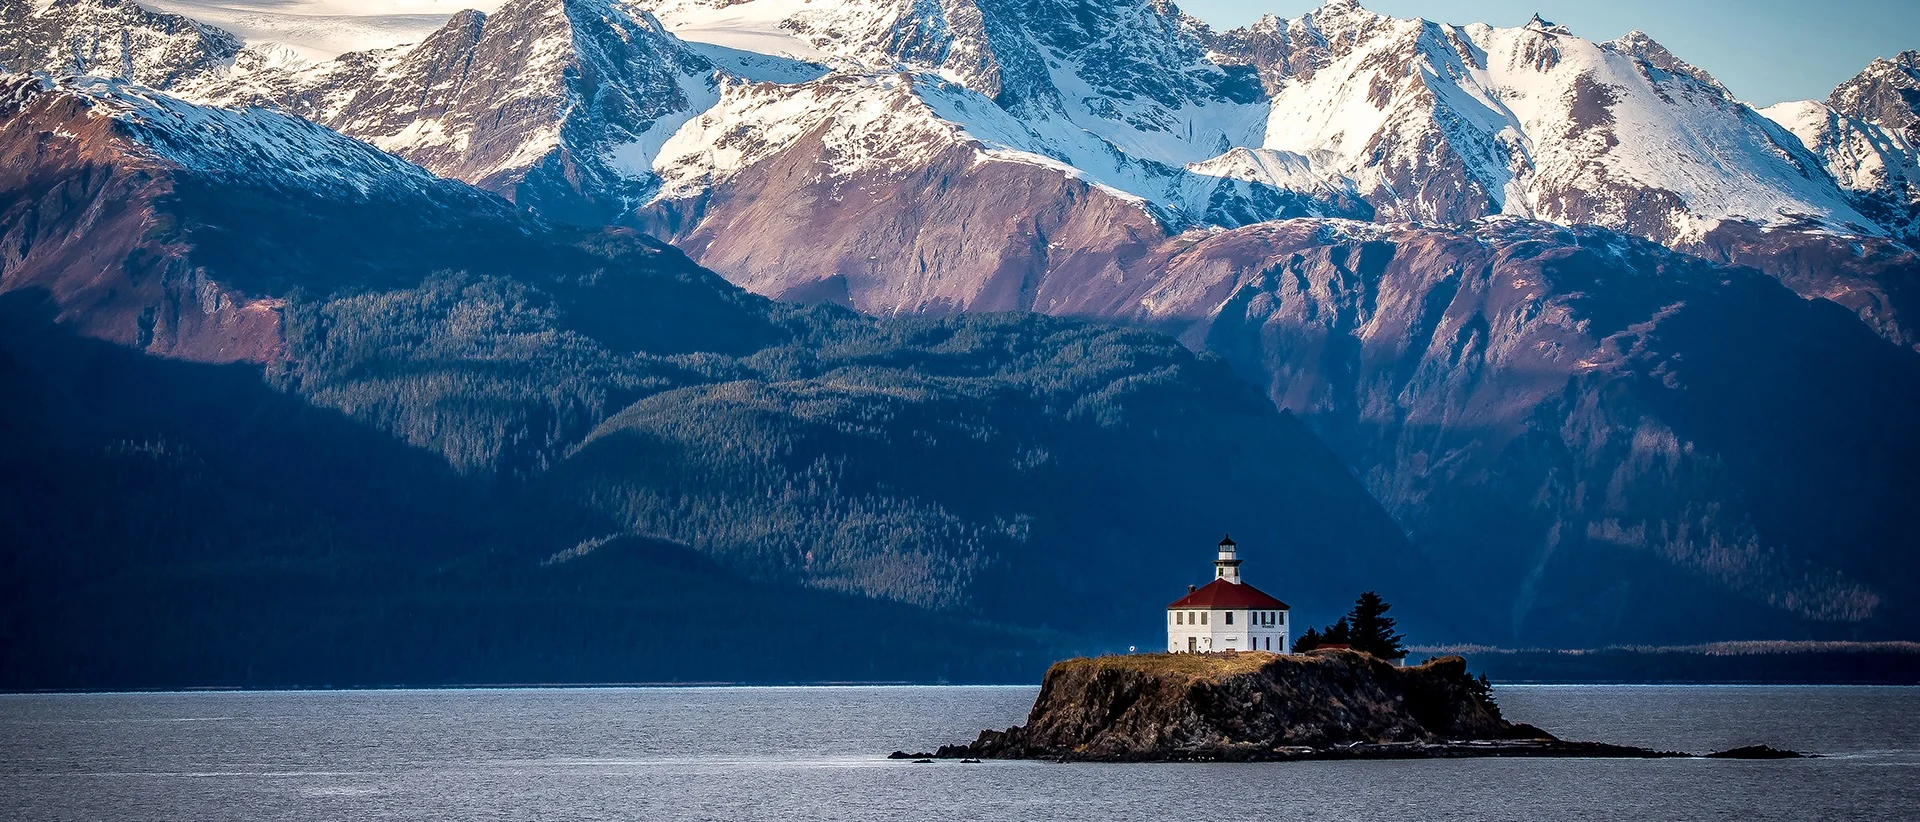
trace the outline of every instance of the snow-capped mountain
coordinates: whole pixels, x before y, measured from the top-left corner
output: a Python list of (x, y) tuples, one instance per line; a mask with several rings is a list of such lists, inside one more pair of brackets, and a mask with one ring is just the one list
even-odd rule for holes
[(498, 0), (276, 0), (270, 3), (243, 3), (230, 0), (140, 0), (147, 8), (182, 15), (226, 30), (243, 39), (249, 49), (280, 64), (310, 64), (333, 59), (343, 53), (384, 49), (421, 42), (426, 36), (443, 27), (450, 16), (462, 10), (490, 11), (499, 5)]
[(1859, 75), (1838, 87), (1826, 101), (1789, 102), (1770, 107), (1763, 112), (1797, 135), (1812, 152), (1819, 156), (1838, 183), (1856, 196), (1862, 210), (1905, 238), (1920, 239), (1920, 51), (1907, 51), (1894, 58), (1877, 60)]
[[(280, 344), (278, 301), (260, 296), (283, 275), (274, 250), (259, 248), (249, 225), (261, 220), (296, 220), (325, 209), (343, 214), (404, 215), (436, 230), (483, 219), (512, 227), (528, 219), (501, 198), (440, 177), (382, 151), (307, 121), (259, 109), (239, 111), (197, 106), (120, 79), (74, 77), (52, 84), (35, 75), (9, 74), (0, 78), (0, 184), (17, 196), (0, 200), (0, 237), (8, 251), (0, 260), (0, 292), (42, 290), (67, 320), (84, 333), (171, 357), (207, 361), (270, 361)], [(380, 229), (337, 240), (365, 247), (382, 234)], [(218, 281), (205, 276), (209, 257), (224, 264), (228, 276)], [(195, 237), (201, 256), (186, 255), (184, 237)], [(296, 202), (295, 209), (263, 207), (262, 202)], [(407, 256), (404, 246), (389, 252), (396, 261)]]
[[(1772, 225), (1824, 225), (1851, 233), (1875, 233), (1879, 227), (1855, 210), (1808, 151), (1706, 74), (1639, 33), (1599, 45), (1538, 19), (1523, 27), (1455, 26), (1386, 17), (1341, 0), (1294, 20), (1267, 19), (1248, 29), (1216, 35), (1167, 3), (918, 3), (665, 0), (653, 8), (675, 33), (736, 49), (760, 48), (827, 61), (848, 70), (897, 70), (939, 77), (992, 100), (994, 108), (942, 102), (938, 84), (922, 83), (937, 115), (1002, 156), (1057, 160), (1090, 181), (1157, 207), (1170, 226), (1234, 224), (1293, 214), (1214, 208), (1215, 187), (1192, 190), (1192, 175), (1238, 180), (1328, 203), (1355, 192), (1382, 218), (1458, 224), (1495, 214), (1604, 226), (1671, 243), (1697, 241), (1723, 220)], [(1250, 68), (1265, 93), (1246, 88)]]
[(1364, 10), (1353, 0), (1333, 0), (1295, 20), (1265, 19), (1250, 29), (1224, 35), (1222, 49), (1257, 66), (1273, 97), (1262, 148), (1305, 156), (1323, 173), (1349, 179), (1387, 217), (1455, 225), (1492, 214), (1607, 227), (1669, 243), (1697, 240), (1721, 220), (1771, 225), (1811, 222), (1858, 233), (1878, 229), (1850, 206), (1812, 157), (1772, 123), (1737, 100), (1715, 80), (1638, 32), (1608, 43), (1591, 43), (1537, 17), (1525, 27), (1457, 26), (1388, 17)]
[[(240, 110), (198, 106), (126, 81), (76, 77), (50, 89), (86, 108), (89, 117), (108, 119), (152, 160), (194, 172), (246, 178), (254, 185), (291, 188), (348, 201), (426, 190), (459, 193), (465, 189), (366, 143), (350, 139), (314, 123), (256, 108)], [(474, 204), (484, 198), (468, 196)]]
[(462, 11), (417, 46), (348, 54), (334, 61), (301, 69), (267, 68), (197, 85), (182, 92), (204, 103), (270, 105), (356, 137), (441, 174), (496, 191), (537, 212), (587, 224), (605, 224), (639, 206), (655, 186), (649, 169), (661, 143), (689, 116), (714, 104), (714, 67), (680, 41), (665, 34), (655, 20), (600, 0), (521, 0), (490, 15)]
[[(1675, 245), (1697, 244), (1724, 221), (1872, 234), (1886, 231), (1799, 140), (1737, 100), (1710, 76), (1639, 33), (1597, 44), (1537, 18), (1524, 27), (1455, 26), (1383, 16), (1341, 0), (1290, 21), (1270, 17), (1246, 29), (1217, 34), (1163, 0), (1092, 3), (1065, 0), (519, 0), (490, 15), (463, 12), (418, 45), (351, 54), (308, 69), (271, 68), (270, 55), (248, 50), (219, 81), (170, 84), (198, 102), (274, 104), (545, 212), (595, 223), (652, 205), (689, 231), (688, 214), (726, 221), (711, 205), (745, 169), (763, 163), (826, 165), (825, 192), (846, 189), (854, 176), (913, 177), (919, 164), (955, 149), (979, 164), (1028, 163), (1134, 203), (1168, 231), (1313, 215), (1460, 224), (1495, 214), (1603, 226)], [(822, 137), (820, 157), (788, 150), (809, 135)], [(118, 0), (60, 0), (75, 6), (114, 7)]]
[[(754, 129), (767, 133), (824, 128), (861, 132), (877, 156), (934, 156), (934, 146), (957, 147), (980, 163), (1021, 163), (1055, 170), (1140, 206), (1168, 226), (1226, 225), (1306, 215), (1372, 216), (1345, 181), (1313, 175), (1301, 157), (1258, 150), (1269, 106), (1249, 67), (1222, 61), (1209, 48), (1211, 32), (1169, 3), (999, 2), (877, 0), (817, 4), (789, 0), (640, 0), (680, 37), (730, 50), (760, 49), (828, 64), (839, 77), (794, 93), (817, 103), (789, 108), (785, 124), (768, 116), (765, 106), (752, 106)], [(828, 126), (838, 111), (858, 108), (838, 103), (847, 76), (878, 77), (900, 77), (868, 87), (901, 90), (891, 128), (876, 128), (860, 114), (841, 126)], [(690, 170), (665, 170), (722, 184), (734, 169), (693, 162)], [(842, 179), (857, 171), (890, 171), (824, 157)], [(702, 123), (731, 122), (723, 98), (722, 110)], [(667, 186), (663, 195), (683, 194), (685, 187)]]
[(129, 0), (0, 0), (0, 70), (19, 72), (45, 72), (54, 76), (87, 75), (123, 78), (162, 90), (187, 81), (222, 73), (234, 62), (244, 45), (230, 33), (183, 16), (150, 11)]
[(1595, 44), (1538, 19), (1523, 27), (1455, 26), (1386, 17), (1341, 0), (1303, 16), (1217, 34), (1165, 2), (920, 0), (519, 0), (490, 15), (463, 12), (417, 46), (353, 53), (310, 68), (275, 67), (271, 57), (245, 50), (221, 76), (175, 83), (174, 91), (201, 102), (273, 104), (550, 215), (588, 224), (622, 220), (657, 232), (740, 284), (769, 295), (834, 300), (877, 314), (1009, 309), (1111, 315), (1128, 259), (1184, 233), (1306, 216), (1464, 225), (1495, 214), (1609, 227), (1722, 260), (1762, 266), (1806, 294), (1842, 301), (1896, 342), (1920, 342), (1905, 326), (1901, 279), (1878, 276), (1903, 250), (1850, 255), (1828, 238), (1899, 236), (1900, 215), (1835, 181), (1834, 163), (1734, 98), (1713, 78), (1640, 34)]

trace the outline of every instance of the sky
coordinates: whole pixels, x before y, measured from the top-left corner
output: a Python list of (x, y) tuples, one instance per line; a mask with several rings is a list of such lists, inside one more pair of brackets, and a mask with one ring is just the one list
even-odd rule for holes
[[(1759, 107), (1787, 100), (1824, 99), (1835, 86), (1856, 74), (1874, 59), (1920, 48), (1920, 0), (1602, 0), (1360, 0), (1369, 10), (1400, 17), (1420, 17), (1450, 23), (1483, 22), (1500, 26), (1519, 26), (1536, 13), (1588, 40), (1606, 41), (1638, 28), (1683, 59), (1707, 70), (1744, 100)], [(1293, 18), (1322, 4), (1316, 0), (1175, 0), (1182, 9), (1220, 28), (1244, 25), (1267, 13)]]

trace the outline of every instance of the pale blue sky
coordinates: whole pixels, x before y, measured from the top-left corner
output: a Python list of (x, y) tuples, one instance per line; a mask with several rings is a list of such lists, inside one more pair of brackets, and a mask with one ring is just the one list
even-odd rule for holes
[[(1920, 0), (1599, 0), (1361, 0), (1368, 9), (1398, 17), (1420, 17), (1450, 23), (1484, 22), (1504, 26), (1521, 26), (1534, 12), (1588, 39), (1605, 41), (1635, 29), (1643, 30), (1685, 60), (1705, 68), (1746, 101), (1762, 106), (1785, 100), (1824, 98), (1834, 87), (1863, 68), (1874, 58), (1920, 47)], [(1220, 28), (1243, 25), (1268, 12), (1289, 18), (1319, 6), (1318, 0), (1175, 0), (1185, 10)]]

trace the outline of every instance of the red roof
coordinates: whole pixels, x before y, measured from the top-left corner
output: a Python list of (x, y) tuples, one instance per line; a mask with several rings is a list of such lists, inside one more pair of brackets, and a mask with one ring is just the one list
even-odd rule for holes
[(1247, 584), (1230, 582), (1223, 579), (1217, 579), (1167, 606), (1169, 610), (1183, 609), (1206, 610), (1228, 610), (1247, 609), (1290, 610), (1290, 606)]

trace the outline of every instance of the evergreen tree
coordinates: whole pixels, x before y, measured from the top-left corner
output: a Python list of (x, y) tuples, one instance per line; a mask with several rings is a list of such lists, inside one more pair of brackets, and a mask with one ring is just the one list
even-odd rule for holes
[(1293, 651), (1297, 653), (1315, 650), (1324, 642), (1319, 630), (1309, 627), (1293, 644)]
[(1322, 645), (1352, 645), (1353, 634), (1348, 617), (1343, 617), (1323, 631)]
[(1493, 716), (1500, 717), (1501, 713), (1490, 681), (1484, 673), (1468, 680), (1468, 688), (1471, 696), (1485, 706)]
[(1404, 636), (1394, 631), (1396, 620), (1384, 614), (1392, 608), (1376, 592), (1368, 591), (1359, 596), (1354, 607), (1340, 623), (1349, 627), (1349, 638), (1346, 642), (1355, 648), (1383, 659), (1403, 659), (1407, 652), (1403, 644)]

